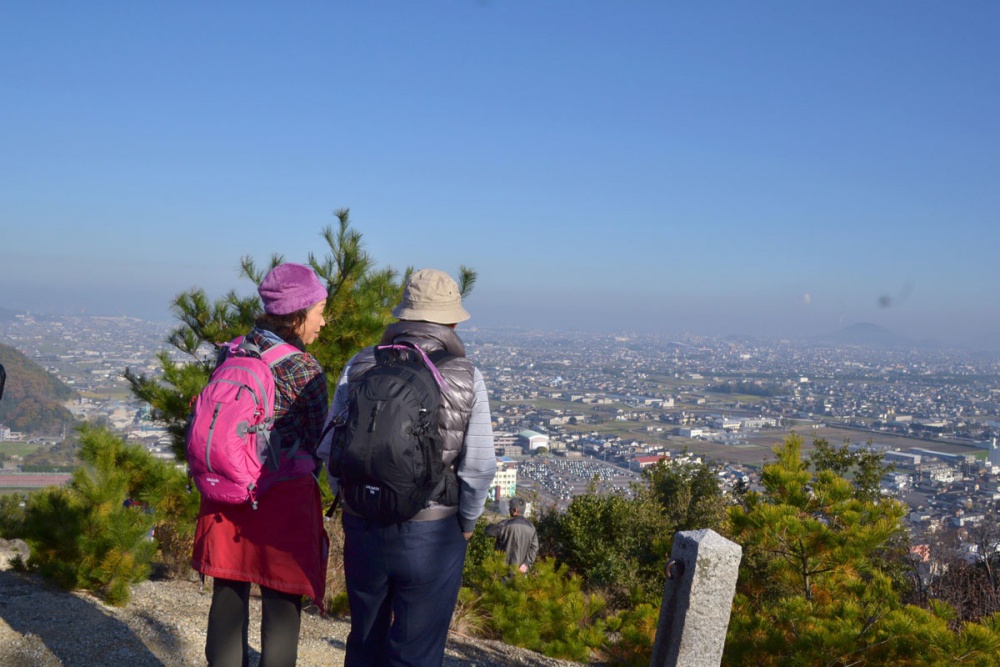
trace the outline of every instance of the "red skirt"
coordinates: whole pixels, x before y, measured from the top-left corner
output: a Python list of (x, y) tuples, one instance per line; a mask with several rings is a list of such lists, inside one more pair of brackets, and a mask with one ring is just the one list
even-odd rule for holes
[(192, 567), (204, 575), (226, 579), (251, 582), (282, 592), (307, 596), (322, 608), (329, 546), (323, 523), (323, 513), (319, 486), (310, 474), (296, 479), (279, 482), (259, 499), (257, 510), (249, 504), (234, 506), (202, 500), (195, 532)]

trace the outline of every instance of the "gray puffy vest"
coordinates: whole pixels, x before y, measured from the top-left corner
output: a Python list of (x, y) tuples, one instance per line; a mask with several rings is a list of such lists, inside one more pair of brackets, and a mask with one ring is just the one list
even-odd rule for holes
[[(465, 356), (465, 348), (455, 331), (449, 327), (433, 323), (409, 321), (399, 321), (387, 327), (380, 341), (382, 345), (404, 342), (414, 343), (428, 354), (443, 349), (453, 356), (437, 367), (450, 386), (451, 391), (440, 396), (442, 401), (439, 420), (443, 441), (443, 462), (454, 471), (461, 453), (474, 397), (473, 389), (475, 368)], [(348, 379), (349, 384), (356, 384), (364, 374), (374, 366), (373, 348), (369, 347), (358, 353), (352, 361)], [(429, 506), (410, 520), (437, 520), (457, 513), (458, 505), (444, 505), (433, 500)], [(441, 488), (441, 493), (435, 492), (431, 498), (437, 498), (444, 492)]]

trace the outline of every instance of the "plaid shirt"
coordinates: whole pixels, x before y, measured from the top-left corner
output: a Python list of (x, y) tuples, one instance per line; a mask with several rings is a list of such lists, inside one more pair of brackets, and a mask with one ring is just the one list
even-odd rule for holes
[[(276, 388), (275, 405), (275, 430), (280, 432), (284, 450), (298, 439), (301, 448), (315, 455), (327, 412), (328, 398), (325, 374), (317, 361), (306, 352), (279, 360), (273, 368)], [(257, 345), (263, 352), (275, 345), (271, 331), (266, 335), (254, 327), (246, 337), (247, 341)]]

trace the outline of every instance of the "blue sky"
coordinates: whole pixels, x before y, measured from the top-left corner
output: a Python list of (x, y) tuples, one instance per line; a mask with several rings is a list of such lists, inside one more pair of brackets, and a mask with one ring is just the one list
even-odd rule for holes
[(348, 207), (371, 252), (384, 266), (476, 267), (480, 282), (467, 304), (476, 325), (719, 334), (820, 335), (857, 322), (873, 322), (905, 335), (954, 340), (1000, 330), (997, 250), (1000, 231), (1000, 2), (670, 2), (565, 0), (419, 1), (371, 2), (9, 2), (0, 6), (0, 308), (169, 318), (170, 297), (194, 285), (218, 296), (230, 288), (253, 289), (236, 277), (241, 255), (265, 260), (275, 251), (296, 262), (325, 249), (319, 234), (337, 208)]

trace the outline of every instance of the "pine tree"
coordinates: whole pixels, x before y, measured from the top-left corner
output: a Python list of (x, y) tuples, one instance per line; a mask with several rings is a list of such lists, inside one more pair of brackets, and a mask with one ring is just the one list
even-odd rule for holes
[(928, 610), (904, 604), (884, 556), (887, 547), (903, 530), (904, 505), (892, 499), (867, 499), (847, 480), (826, 469), (811, 475), (801, 456), (801, 439), (793, 433), (776, 451), (777, 461), (765, 467), (762, 476), (763, 493), (748, 493), (742, 506), (729, 509), (735, 539), (745, 548), (724, 658), (725, 665), (797, 666), (814, 665), (846, 666), (850, 665), (937, 666), (962, 664), (997, 665), (997, 619), (981, 624), (967, 624), (954, 633), (949, 627), (955, 612), (945, 604), (934, 603)]
[(599, 494), (592, 487), (588, 493), (575, 496), (563, 513), (551, 508), (540, 515), (537, 522), (540, 544), (563, 565), (575, 574), (585, 579), (591, 589), (603, 591), (613, 609), (626, 608), (640, 602), (658, 602), (662, 595), (664, 558), (673, 534), (663, 510), (644, 488), (636, 488), (634, 498), (619, 493)]
[(809, 457), (809, 461), (817, 472), (828, 470), (839, 476), (852, 479), (855, 487), (855, 493), (859, 498), (873, 500), (880, 496), (880, 483), (883, 476), (894, 469), (894, 465), (885, 463), (883, 454), (870, 448), (873, 441), (868, 441), (868, 447), (851, 451), (849, 441), (845, 441), (841, 446), (837, 447), (830, 444), (826, 439), (818, 438), (813, 440), (813, 450)]
[(0, 539), (13, 539), (22, 534), (25, 517), (25, 511), (21, 503), (26, 503), (27, 495), (19, 493), (0, 494)]
[(583, 579), (547, 558), (539, 559), (526, 576), (507, 565), (503, 553), (495, 552), (486, 558), (472, 574), (466, 599), (473, 598), (483, 613), (488, 632), (504, 642), (536, 651), (549, 656), (584, 662), (605, 643), (605, 603), (601, 595), (583, 591)]
[(663, 566), (676, 531), (709, 528), (723, 530), (726, 502), (711, 466), (707, 464), (669, 465), (662, 462), (643, 471), (644, 483), (634, 485), (629, 494), (599, 493), (593, 483), (587, 493), (575, 496), (563, 513), (553, 508), (542, 512), (537, 522), (541, 551), (556, 558), (586, 580), (591, 588), (602, 590), (614, 609), (626, 609), (640, 603), (659, 605), (665, 578)]
[[(178, 462), (185, 462), (185, 431), (192, 401), (206, 384), (216, 361), (216, 345), (247, 333), (263, 310), (256, 288), (268, 271), (285, 259), (276, 254), (263, 268), (249, 256), (240, 259), (240, 275), (253, 286), (251, 296), (241, 296), (235, 289), (213, 301), (202, 288), (194, 288), (177, 295), (171, 307), (179, 323), (168, 337), (167, 343), (185, 356), (185, 361), (175, 362), (165, 350), (158, 355), (163, 377), (155, 378), (137, 374), (127, 369), (125, 374), (134, 395), (152, 406), (155, 418), (165, 421), (172, 438), (172, 448)], [(398, 302), (409, 267), (401, 274), (389, 267), (378, 269), (373, 258), (365, 251), (361, 233), (352, 228), (348, 209), (335, 211), (337, 224), (325, 227), (321, 235), (327, 247), (322, 259), (310, 252), (307, 262), (327, 286), (328, 294), (324, 314), (327, 323), (308, 350), (325, 370), (331, 391), (350, 357), (364, 346), (377, 343), (385, 326), (392, 322), (391, 310)], [(163, 500), (168, 506), (156, 505), (157, 515), (175, 518), (157, 526), (157, 534), (163, 538), (164, 558), (167, 562), (183, 563), (190, 552), (190, 537), (198, 504), (198, 495), (195, 491), (184, 498), (170, 493)], [(463, 298), (471, 294), (477, 275), (474, 270), (461, 265), (457, 279)], [(331, 558), (331, 572), (341, 567), (338, 558)], [(324, 474), (320, 479), (324, 493), (329, 497)]]
[[(150, 404), (156, 417), (165, 421), (172, 436), (173, 450), (179, 461), (184, 461), (184, 434), (192, 400), (205, 385), (215, 362), (215, 346), (247, 332), (262, 312), (262, 305), (255, 289), (269, 269), (286, 260), (275, 254), (263, 269), (252, 258), (244, 256), (240, 264), (240, 275), (254, 286), (253, 294), (241, 297), (235, 289), (213, 302), (202, 288), (193, 288), (177, 296), (171, 307), (180, 324), (169, 334), (168, 343), (188, 357), (187, 363), (174, 362), (165, 351), (157, 355), (164, 375), (158, 380), (126, 370), (125, 374), (134, 395)], [(339, 224), (327, 227), (321, 232), (328, 249), (322, 259), (310, 252), (308, 262), (327, 286), (329, 294), (324, 312), (327, 323), (309, 350), (327, 373), (328, 386), (333, 387), (347, 361), (364, 346), (376, 343), (386, 325), (392, 322), (391, 310), (398, 301), (409, 268), (401, 275), (391, 267), (377, 268), (374, 259), (365, 251), (361, 233), (351, 227), (348, 208), (335, 211)], [(477, 275), (474, 270), (461, 266), (457, 283), (464, 298), (472, 291)]]
[(645, 667), (650, 664), (654, 646), (655, 636), (659, 618), (659, 607), (651, 604), (642, 603), (631, 608), (619, 611), (605, 620), (607, 635), (602, 649), (609, 664), (622, 667)]
[(661, 461), (654, 466), (643, 470), (643, 477), (648, 482), (650, 491), (665, 513), (672, 531), (708, 529), (720, 530), (726, 519), (727, 502), (712, 465), (705, 463), (697, 464), (691, 463), (683, 464)]
[(157, 521), (172, 520), (165, 514), (158, 517), (152, 508), (159, 507), (165, 513), (189, 503), (189, 495), (184, 492), (184, 475), (174, 467), (156, 460), (140, 446), (128, 446), (105, 429), (85, 425), (80, 429), (81, 457), (85, 465), (74, 472), (69, 488), (50, 488), (31, 495), (25, 513), (23, 536), (32, 548), (27, 568), (52, 579), (66, 588), (81, 588), (99, 592), (110, 604), (125, 604), (129, 596), (129, 586), (147, 577), (158, 546), (151, 536)]

